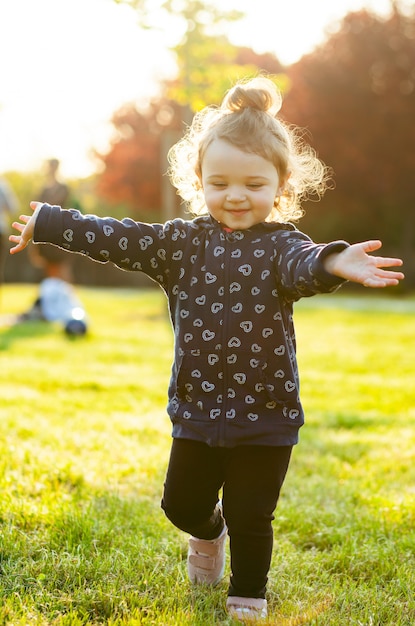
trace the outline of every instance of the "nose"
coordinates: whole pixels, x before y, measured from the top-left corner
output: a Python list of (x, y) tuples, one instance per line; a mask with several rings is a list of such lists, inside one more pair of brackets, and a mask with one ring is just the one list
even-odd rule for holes
[(246, 195), (241, 189), (235, 188), (231, 188), (233, 189), (229, 189), (226, 198), (227, 201), (233, 203), (237, 203), (242, 202), (246, 200)]

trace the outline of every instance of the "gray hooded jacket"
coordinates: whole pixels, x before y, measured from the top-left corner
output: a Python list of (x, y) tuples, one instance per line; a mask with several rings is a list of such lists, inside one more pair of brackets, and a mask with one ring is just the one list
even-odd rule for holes
[(188, 221), (178, 219), (162, 224), (146, 224), (127, 219), (121, 221), (82, 214), (78, 210), (43, 205), (35, 225), (34, 241), (51, 243), (101, 262), (111, 262), (125, 270), (142, 271), (159, 284), (166, 293), (175, 337), (174, 359), (168, 394), (168, 412), (173, 424), (173, 437), (203, 441), (212, 446), (259, 445), (292, 445), (298, 442), (298, 430), (305, 421), (299, 395), (299, 384), (293, 316), (293, 304), (298, 298), (335, 290), (343, 281), (325, 271), (323, 261), (328, 254), (343, 250), (348, 244), (342, 241), (326, 244), (316, 244), (290, 224), (262, 223), (243, 231), (226, 232), (212, 217), (207, 216)]

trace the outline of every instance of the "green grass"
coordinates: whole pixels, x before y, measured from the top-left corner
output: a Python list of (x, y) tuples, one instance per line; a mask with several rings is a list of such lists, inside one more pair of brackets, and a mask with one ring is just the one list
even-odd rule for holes
[[(211, 591), (191, 587), (186, 578), (187, 537), (166, 520), (159, 505), (170, 446), (170, 424), (164, 410), (172, 355), (172, 337), (163, 294), (157, 290), (77, 289), (91, 317), (90, 334), (83, 339), (68, 340), (59, 325), (36, 323), (8, 327), (5, 316), (26, 310), (36, 293), (36, 286), (8, 285), (2, 289), (0, 343), (0, 624), (23, 625), (201, 625), (232, 624), (224, 610), (227, 580)], [(308, 625), (402, 626), (415, 624), (415, 387), (414, 383), (415, 299), (378, 296), (363, 290), (357, 295), (339, 294), (300, 301), (295, 309), (303, 399), (307, 417), (285, 484), (274, 523), (275, 549), (269, 584), (270, 623), (286, 626)]]

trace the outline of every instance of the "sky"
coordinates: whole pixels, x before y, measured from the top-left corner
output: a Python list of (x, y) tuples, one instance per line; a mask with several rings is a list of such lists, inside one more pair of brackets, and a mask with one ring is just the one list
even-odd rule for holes
[[(174, 74), (174, 60), (169, 49), (180, 37), (176, 20), (157, 29), (145, 30), (139, 27), (134, 11), (128, 6), (116, 4), (113, 0), (0, 0), (0, 173), (12, 170), (35, 171), (40, 169), (44, 160), (53, 157), (61, 159), (61, 175), (70, 178), (87, 176), (96, 170), (97, 162), (93, 157), (93, 150), (108, 151), (113, 131), (110, 121), (114, 112), (124, 104), (130, 102), (144, 103), (157, 92), (159, 81)], [(221, 9), (238, 9), (244, 11), (247, 17), (229, 28), (228, 35), (233, 44), (254, 48), (258, 53), (271, 52), (284, 64), (293, 63), (324, 40), (328, 28), (334, 29), (336, 22), (349, 12), (365, 7), (383, 15), (389, 12), (391, 0), (217, 0)], [(156, 7), (160, 0), (151, 0)]]

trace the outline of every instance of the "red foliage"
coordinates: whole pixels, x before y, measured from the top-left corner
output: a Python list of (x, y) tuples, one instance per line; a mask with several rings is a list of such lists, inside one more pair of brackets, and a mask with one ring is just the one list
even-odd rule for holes
[(238, 48), (235, 60), (238, 65), (252, 65), (256, 66), (268, 74), (278, 74), (284, 72), (284, 68), (276, 57), (271, 53), (267, 53), (259, 54), (254, 52), (251, 48), (243, 47)]
[[(104, 169), (98, 181), (97, 190), (98, 195), (113, 204), (127, 207), (132, 213), (154, 212), (163, 213), (162, 206), (167, 204), (162, 190), (166, 180), (163, 176), (167, 168), (166, 156), (168, 148), (182, 136), (185, 124), (190, 122), (192, 117), (188, 107), (181, 106), (173, 100), (162, 98), (151, 102), (147, 110), (141, 112), (133, 105), (125, 106), (116, 113), (112, 120), (116, 133), (108, 154), (97, 154), (103, 163)], [(276, 75), (283, 71), (282, 66), (272, 54), (259, 55), (248, 48), (241, 48), (236, 51), (235, 63), (257, 68)], [(167, 86), (177, 84), (181, 94), (188, 95), (178, 77), (173, 81), (167, 81), (164, 86), (167, 92)], [(224, 63), (222, 48), (212, 49), (212, 55), (220, 54)], [(180, 202), (173, 189), (174, 199), (179, 209)], [(193, 90), (197, 93), (197, 86), (192, 85)], [(223, 79), (223, 72), (217, 79)], [(205, 66), (204, 71), (209, 71), (209, 67)]]
[[(396, 214), (401, 212), (402, 221), (412, 218), (414, 211), (408, 212), (408, 207), (413, 205), (415, 198), (412, 176), (415, 166), (415, 128), (413, 121), (415, 106), (415, 17), (404, 16), (395, 8), (391, 16), (383, 19), (366, 11), (349, 14), (344, 20), (339, 31), (331, 36), (325, 44), (287, 70), (292, 82), (292, 89), (285, 99), (283, 110), (287, 119), (307, 129), (311, 134), (310, 140), (322, 159), (334, 169), (336, 212), (343, 211), (343, 221), (354, 234), (376, 230), (379, 234), (391, 238), (391, 210), (396, 224)], [(356, 220), (354, 228), (350, 222), (354, 211)], [(322, 202), (320, 213), (329, 204)]]
[(168, 129), (181, 128), (181, 116), (179, 108), (174, 103), (163, 101), (153, 103), (146, 112), (140, 112), (133, 105), (124, 107), (114, 115), (112, 122), (116, 130), (117, 134), (108, 153), (104, 155), (98, 155), (101, 159), (105, 168), (97, 183), (97, 194), (114, 204), (125, 205), (133, 211), (142, 212), (160, 210), (162, 202), (160, 181), (165, 169), (165, 155), (163, 151), (162, 134)]

